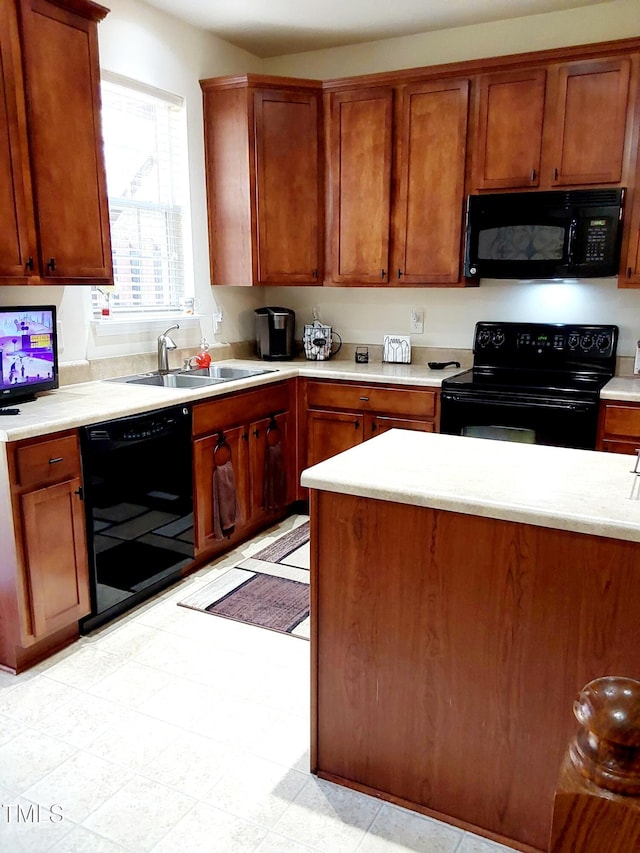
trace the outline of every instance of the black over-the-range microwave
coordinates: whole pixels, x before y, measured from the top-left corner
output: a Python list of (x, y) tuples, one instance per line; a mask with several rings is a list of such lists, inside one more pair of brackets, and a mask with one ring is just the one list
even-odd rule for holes
[(523, 279), (544, 280), (609, 276), (618, 274), (625, 190), (621, 188), (580, 190), (507, 193), (468, 196), (466, 216), (465, 275), (470, 278)]

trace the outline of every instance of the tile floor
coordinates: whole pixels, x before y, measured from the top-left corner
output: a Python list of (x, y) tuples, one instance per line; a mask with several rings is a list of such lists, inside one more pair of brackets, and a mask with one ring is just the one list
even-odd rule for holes
[(384, 802), (317, 779), (309, 773), (309, 642), (179, 607), (176, 602), (229, 567), (264, 547), (274, 536), (305, 520), (296, 516), (183, 581), (155, 599), (19, 677), (0, 673), (0, 850), (10, 853), (114, 853), (123, 851), (165, 853), (181, 851), (285, 853), (388, 853), (405, 850), (426, 853), (503, 853), (509, 849)]

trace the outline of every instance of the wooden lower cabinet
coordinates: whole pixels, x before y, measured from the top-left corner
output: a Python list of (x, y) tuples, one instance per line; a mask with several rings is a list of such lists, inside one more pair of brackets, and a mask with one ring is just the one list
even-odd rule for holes
[(556, 781), (567, 743), (577, 730), (571, 707), (580, 688), (596, 677), (619, 674), (640, 679), (640, 544), (313, 489), (310, 494), (311, 520), (312, 693), (311, 770), (319, 776), (383, 798), (527, 851), (547, 851)]
[[(240, 393), (221, 399), (195, 404), (193, 412), (193, 442), (195, 534), (196, 556), (227, 549), (260, 528), (286, 514), (287, 508), (295, 499), (296, 466), (295, 419), (289, 410), (293, 383), (283, 383), (258, 390)], [(237, 501), (236, 525), (226, 531), (217, 530), (213, 492), (213, 479), (217, 466), (229, 461), (232, 465)], [(275, 481), (281, 484), (275, 495), (270, 487)], [(229, 451), (217, 449), (225, 444)]]
[(307, 423), (307, 439), (306, 457), (308, 466), (315, 464), (391, 428), (416, 430), (432, 432), (436, 430), (436, 417), (438, 401), (437, 391), (423, 388), (398, 386), (366, 385), (309, 380), (306, 387)]
[(640, 402), (608, 401), (601, 401), (597, 442), (597, 450), (635, 455), (640, 449)]
[(3, 552), (0, 604), (3, 616), (0, 638), (0, 665), (15, 671), (22, 669), (78, 636), (78, 620), (90, 612), (90, 601), (84, 508), (82, 502), (81, 467), (77, 433), (69, 432), (5, 446), (3, 486), (9, 485), (2, 495), (8, 511), (2, 522), (3, 543), (14, 543)]

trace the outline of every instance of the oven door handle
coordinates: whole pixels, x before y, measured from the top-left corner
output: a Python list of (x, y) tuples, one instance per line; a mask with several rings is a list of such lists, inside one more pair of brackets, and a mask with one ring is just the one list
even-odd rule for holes
[(597, 402), (585, 401), (563, 401), (555, 399), (515, 399), (510, 396), (484, 397), (468, 396), (452, 393), (443, 392), (441, 396), (442, 402), (448, 401), (481, 406), (498, 405), (526, 409), (550, 409), (579, 412), (587, 412), (597, 407)]

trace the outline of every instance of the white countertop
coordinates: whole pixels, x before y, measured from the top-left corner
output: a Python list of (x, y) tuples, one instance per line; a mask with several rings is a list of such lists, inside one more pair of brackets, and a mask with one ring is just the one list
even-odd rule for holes
[(616, 376), (606, 384), (600, 393), (600, 398), (604, 400), (619, 400), (631, 402), (640, 402), (640, 375), (634, 375), (632, 376)]
[(147, 386), (104, 380), (65, 386), (38, 396), (35, 401), (17, 405), (20, 415), (0, 417), (0, 442), (14, 441), (162, 408), (182, 403), (191, 403), (299, 376), (347, 381), (376, 382), (439, 388), (443, 379), (461, 372), (461, 369), (430, 370), (426, 365), (378, 363), (358, 364), (354, 362), (335, 360), (320, 362), (299, 361), (277, 362), (234, 359), (216, 363), (241, 367), (261, 368), (272, 372), (241, 380), (236, 380), (193, 390)]
[(392, 430), (303, 471), (301, 485), (310, 488), (371, 498), (626, 540), (640, 542), (640, 500), (630, 497), (636, 477), (630, 473), (635, 463), (635, 456), (400, 430)]

